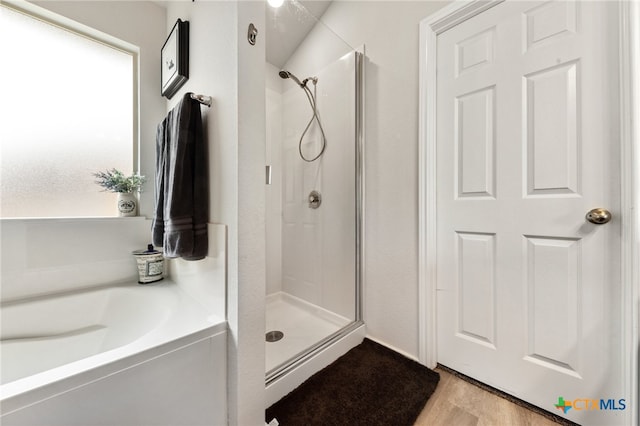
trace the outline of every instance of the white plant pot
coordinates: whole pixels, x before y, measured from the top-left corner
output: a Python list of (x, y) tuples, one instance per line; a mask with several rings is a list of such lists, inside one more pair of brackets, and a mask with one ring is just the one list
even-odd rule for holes
[(122, 217), (137, 216), (138, 206), (138, 201), (136, 195), (133, 193), (118, 193), (117, 205), (119, 214)]

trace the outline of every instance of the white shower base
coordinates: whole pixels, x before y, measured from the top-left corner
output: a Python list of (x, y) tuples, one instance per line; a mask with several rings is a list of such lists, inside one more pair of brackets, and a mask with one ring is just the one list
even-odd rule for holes
[(267, 296), (266, 303), (266, 331), (278, 330), (284, 333), (284, 337), (279, 342), (266, 342), (266, 372), (270, 371), (306, 349), (339, 330), (351, 322), (346, 318), (324, 309), (284, 292), (277, 292)]

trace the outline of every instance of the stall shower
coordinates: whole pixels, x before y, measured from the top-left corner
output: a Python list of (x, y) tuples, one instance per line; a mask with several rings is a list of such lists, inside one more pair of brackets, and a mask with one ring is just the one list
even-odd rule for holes
[(266, 370), (267, 383), (287, 373), (298, 363), (327, 346), (361, 323), (360, 296), (360, 256), (362, 188), (363, 180), (361, 170), (362, 152), (361, 115), (362, 53), (348, 46), (320, 22), (313, 19), (314, 28), (285, 62), (267, 63), (266, 92), (267, 131), (266, 156), (271, 179), (266, 188), (267, 293), (266, 298)]

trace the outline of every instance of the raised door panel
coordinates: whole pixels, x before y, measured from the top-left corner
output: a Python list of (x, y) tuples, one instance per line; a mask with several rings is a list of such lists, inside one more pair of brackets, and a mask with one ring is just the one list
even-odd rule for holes
[(456, 172), (455, 179), (457, 191), (457, 197), (470, 197), (495, 198), (495, 86), (490, 86), (455, 98), (455, 167)]
[(524, 121), (526, 144), (524, 167), (525, 165), (526, 196), (569, 195), (580, 195), (580, 143), (578, 99), (580, 95), (579, 76), (579, 62), (575, 61), (562, 64), (527, 75), (525, 79)]
[(581, 273), (581, 240), (577, 238), (565, 238), (534, 236), (525, 236), (525, 276), (527, 291), (526, 295), (527, 327), (527, 352), (525, 359), (545, 368), (550, 368), (572, 376), (579, 377), (580, 339)]
[(457, 266), (457, 331), (458, 336), (490, 348), (495, 348), (496, 321), (495, 302), (495, 234), (457, 232), (455, 248), (456, 252)]
[(578, 18), (576, 1), (549, 1), (529, 10), (524, 13), (525, 19), (526, 46), (527, 50), (550, 44), (562, 37), (568, 36), (576, 33)]

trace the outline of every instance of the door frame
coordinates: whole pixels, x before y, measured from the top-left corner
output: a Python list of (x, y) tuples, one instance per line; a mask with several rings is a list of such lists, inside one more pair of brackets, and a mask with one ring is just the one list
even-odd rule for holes
[[(624, 397), (630, 400), (630, 409), (623, 411), (625, 424), (638, 424), (640, 415), (636, 407), (640, 406), (638, 368), (640, 337), (640, 268), (637, 261), (640, 257), (640, 166), (640, 80), (636, 76), (640, 76), (640, 3), (618, 0), (619, 14), (620, 89), (621, 185), (621, 276), (622, 282), (621, 301), (622, 315), (623, 375)], [(419, 249), (418, 253), (419, 343), (419, 361), (432, 369), (437, 365), (437, 306), (436, 301), (437, 267), (437, 223), (436, 124), (437, 112), (436, 103), (437, 35), (501, 3), (506, 0), (455, 0), (454, 2), (426, 18), (420, 22), (419, 71)]]

